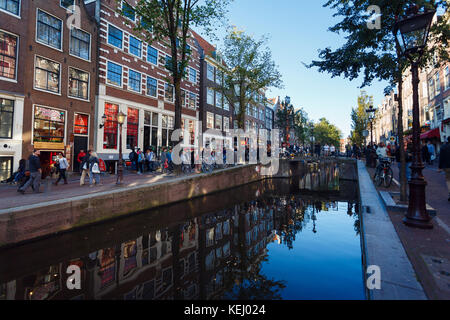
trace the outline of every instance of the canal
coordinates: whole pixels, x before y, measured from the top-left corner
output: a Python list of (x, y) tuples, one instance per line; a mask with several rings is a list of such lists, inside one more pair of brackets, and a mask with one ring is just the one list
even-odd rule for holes
[[(254, 183), (230, 190), (109, 221), (0, 250), (0, 299), (32, 300), (51, 299), (165, 299), (212, 299), (311, 299), (365, 299), (357, 182), (339, 181), (334, 167), (320, 172), (311, 172), (295, 179), (273, 179)], [(67, 267), (74, 264), (81, 270), (80, 289), (68, 290), (67, 285)]]

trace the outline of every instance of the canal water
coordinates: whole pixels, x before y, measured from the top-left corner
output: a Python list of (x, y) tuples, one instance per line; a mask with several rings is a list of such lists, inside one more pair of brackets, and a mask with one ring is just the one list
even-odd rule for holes
[[(338, 181), (332, 170), (326, 174), (312, 173), (296, 179), (275, 179), (251, 184), (187, 202), (179, 203), (32, 242), (0, 251), (0, 299), (32, 300), (51, 299), (202, 299), (292, 299), (365, 299), (357, 186), (354, 182)], [(80, 289), (69, 290), (67, 284), (68, 277), (67, 268), (73, 264), (81, 270)]]

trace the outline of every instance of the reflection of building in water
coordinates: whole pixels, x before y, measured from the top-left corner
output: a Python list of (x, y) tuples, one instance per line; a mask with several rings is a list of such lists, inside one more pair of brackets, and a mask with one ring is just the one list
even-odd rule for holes
[(339, 170), (337, 164), (332, 165), (320, 168), (316, 168), (312, 165), (309, 166), (309, 170), (306, 171), (304, 175), (300, 177), (299, 182), (299, 187), (301, 190), (320, 191), (325, 191), (336, 190), (339, 186)]

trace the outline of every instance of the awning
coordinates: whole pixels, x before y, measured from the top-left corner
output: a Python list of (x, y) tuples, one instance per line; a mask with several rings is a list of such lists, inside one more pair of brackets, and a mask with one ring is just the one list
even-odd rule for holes
[(439, 128), (436, 128), (421, 134), (420, 138), (423, 139), (427, 139), (436, 138), (440, 139), (440, 132)]

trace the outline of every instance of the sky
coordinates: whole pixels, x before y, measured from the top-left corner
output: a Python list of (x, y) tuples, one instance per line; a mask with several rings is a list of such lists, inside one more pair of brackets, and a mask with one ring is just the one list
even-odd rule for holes
[[(279, 96), (283, 98), (289, 95), (295, 108), (302, 107), (308, 114), (309, 118), (317, 122), (320, 118), (325, 117), (342, 131), (344, 139), (349, 136), (351, 129), (351, 109), (357, 105), (357, 98), (360, 92), (361, 79), (356, 79), (352, 81), (342, 78), (331, 78), (330, 74), (317, 72), (317, 69), (308, 69), (301, 62), (308, 63), (318, 58), (318, 50), (328, 47), (337, 48), (345, 43), (344, 36), (338, 35), (327, 30), (340, 20), (332, 16), (335, 11), (322, 7), (326, 0), (234, 0), (229, 9), (229, 23), (233, 25), (258, 39), (265, 34), (269, 37), (268, 45), (272, 52), (273, 58), (281, 73), (284, 85), (284, 89), (270, 89), (267, 94), (269, 98)], [(383, 90), (387, 86), (387, 82), (374, 82), (372, 86), (364, 88), (367, 93), (374, 96), (374, 107), (378, 106), (384, 97)], [(217, 37), (222, 40), (225, 35), (225, 30), (218, 30)], [(221, 43), (216, 41), (211, 41), (220, 48)]]

